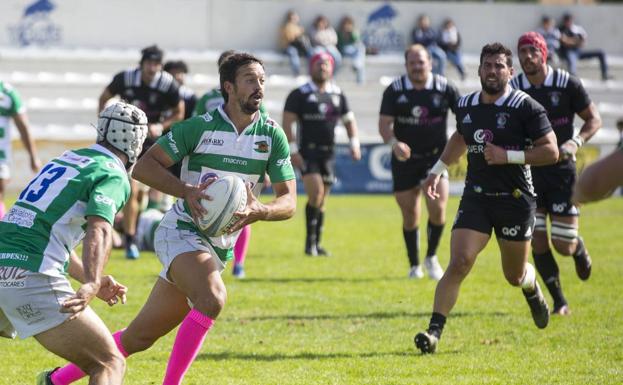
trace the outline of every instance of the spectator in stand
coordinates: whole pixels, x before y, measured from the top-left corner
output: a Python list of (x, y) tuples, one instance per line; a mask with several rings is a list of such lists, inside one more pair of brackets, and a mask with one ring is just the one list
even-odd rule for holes
[(282, 51), (288, 56), (291, 68), (294, 75), (297, 76), (300, 74), (300, 56), (310, 57), (312, 50), (310, 41), (305, 32), (304, 27), (299, 24), (300, 20), (299, 16), (294, 10), (288, 10), (285, 21), (280, 30), (279, 44)]
[(608, 68), (604, 51), (600, 49), (590, 50), (586, 50), (582, 49), (587, 39), (587, 34), (584, 28), (574, 23), (574, 18), (572, 14), (567, 13), (563, 15), (562, 23), (560, 27), (561, 37), (561, 48), (560, 50), (562, 58), (567, 61), (568, 69), (571, 74), (577, 74), (577, 62), (584, 59), (597, 58), (600, 63), (601, 76), (604, 81), (610, 79), (608, 72)]
[(558, 55), (561, 45), (561, 34), (559, 29), (555, 25), (554, 19), (548, 15), (544, 15), (541, 20), (541, 25), (536, 31), (543, 36), (547, 45), (548, 53), (547, 62), (551, 65), (558, 66), (560, 59)]
[(365, 47), (362, 42), (359, 31), (355, 27), (353, 18), (347, 15), (342, 18), (338, 30), (338, 40), (337, 47), (343, 57), (351, 58), (353, 63), (353, 68), (356, 73), (357, 83), (362, 84), (365, 82)]
[(163, 65), (163, 70), (171, 74), (180, 85), (179, 90), (180, 98), (184, 101), (185, 109), (184, 119), (187, 119), (191, 117), (197, 101), (197, 97), (192, 89), (185, 85), (186, 76), (189, 71), (188, 66), (182, 59), (177, 61), (168, 61)]
[(462, 80), (465, 80), (465, 70), (462, 61), (462, 55), (460, 51), (461, 37), (453, 20), (449, 18), (444, 20), (441, 31), (440, 31), (438, 44), (445, 53), (447, 58), (457, 69)]
[(447, 58), (443, 49), (438, 46), (438, 32), (431, 27), (430, 19), (427, 14), (422, 14), (418, 17), (416, 26), (412, 32), (412, 40), (413, 44), (420, 44), (427, 48), (433, 59), (433, 73), (443, 75), (445, 71), (445, 66)]
[(336, 73), (341, 65), (342, 60), (342, 56), (337, 47), (338, 41), (338, 37), (336, 31), (330, 24), (329, 20), (323, 15), (318, 15), (314, 21), (311, 36), (311, 42), (314, 47), (314, 53), (321, 52), (323, 51), (328, 53), (332, 56), (334, 60), (333, 73)]

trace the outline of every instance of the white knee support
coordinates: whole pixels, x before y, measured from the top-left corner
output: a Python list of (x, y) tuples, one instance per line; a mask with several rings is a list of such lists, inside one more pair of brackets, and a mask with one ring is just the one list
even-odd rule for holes
[(542, 213), (536, 213), (535, 216), (535, 223), (534, 232), (546, 232), (546, 215)]
[(575, 241), (578, 235), (578, 229), (577, 225), (568, 224), (556, 221), (552, 221), (551, 232), (551, 238), (571, 243)]

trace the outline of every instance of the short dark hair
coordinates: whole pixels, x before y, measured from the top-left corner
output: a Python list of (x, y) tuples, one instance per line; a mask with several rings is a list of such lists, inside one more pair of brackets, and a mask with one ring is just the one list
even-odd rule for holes
[(246, 65), (257, 63), (263, 67), (264, 67), (264, 63), (259, 58), (247, 53), (234, 53), (227, 57), (223, 63), (219, 66), (220, 84), (221, 92), (226, 103), (228, 100), (228, 96), (224, 86), (225, 82), (235, 83), (235, 81), (238, 69)]
[(236, 51), (232, 49), (224, 51), (220, 54), (220, 55), (217, 61), (217, 65), (220, 69), (220, 65), (230, 56), (236, 53)]
[(509, 48), (498, 42), (494, 42), (496, 43), (487, 44), (482, 48), (480, 56), (480, 60), (479, 64), (482, 65), (484, 57), (494, 55), (501, 54), (506, 56), (506, 63), (508, 67), (512, 67), (513, 63), (513, 56), (512, 52)]
[(169, 72), (178, 70), (186, 74), (190, 71), (189, 70), (187, 64), (182, 60), (177, 60), (179, 61), (168, 61), (164, 64), (163, 69), (164, 71)]
[(163, 49), (162, 51), (157, 45), (151, 45), (141, 50), (141, 57), (140, 64), (142, 65), (144, 61), (149, 60), (153, 60), (161, 63), (164, 55)]

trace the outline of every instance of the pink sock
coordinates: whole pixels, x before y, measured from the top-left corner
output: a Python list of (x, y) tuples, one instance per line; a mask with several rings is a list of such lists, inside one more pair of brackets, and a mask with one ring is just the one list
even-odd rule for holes
[[(55, 371), (51, 376), (52, 383), (55, 385), (67, 385), (79, 380), (80, 379), (85, 377), (86, 375), (79, 367), (72, 363), (70, 363)], [(118, 331), (113, 334), (113, 338), (119, 351), (121, 352), (124, 357), (127, 357), (128, 355), (121, 343), (121, 336), (126, 329), (123, 329)]]
[[(0, 202), (0, 219), (2, 219), (3, 218), (5, 214), (5, 210), (6, 210), (4, 202)], [(243, 232), (240, 234), (244, 233), (244, 229)]]
[(214, 320), (193, 308), (182, 322), (177, 334), (169, 361), (167, 367), (163, 385), (180, 385), (185, 374), (197, 355), (210, 328), (212, 327)]
[(234, 265), (241, 265), (244, 263), (250, 239), (251, 231), (251, 226), (247, 224), (242, 230), (240, 234), (234, 247)]

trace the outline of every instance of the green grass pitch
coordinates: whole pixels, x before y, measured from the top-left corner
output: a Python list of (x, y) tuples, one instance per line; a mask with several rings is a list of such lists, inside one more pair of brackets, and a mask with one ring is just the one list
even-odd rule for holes
[[(324, 245), (334, 254), (329, 258), (312, 258), (303, 256), (304, 218), (304, 200), (300, 199), (296, 217), (290, 221), (254, 224), (246, 266), (247, 279), (239, 281), (232, 278), (229, 265), (224, 275), (228, 290), (228, 302), (186, 377), (184, 384), (513, 384), (623, 384), (623, 199), (615, 198), (582, 208), (580, 231), (593, 258), (593, 274), (589, 281), (583, 283), (576, 277), (572, 259), (558, 257), (563, 287), (572, 311), (569, 317), (553, 317), (546, 330), (538, 330), (533, 324), (528, 307), (519, 289), (510, 287), (503, 278), (497, 246), (493, 239), (480, 256), (462, 288), (458, 303), (450, 316), (436, 355), (420, 355), (413, 346), (413, 336), (427, 327), (436, 283), (426, 278), (418, 281), (406, 279), (408, 266), (402, 239), (400, 214), (392, 196), (331, 196), (327, 208)], [(124, 327), (139, 310), (160, 270), (160, 264), (152, 253), (144, 253), (138, 261), (126, 261), (121, 252), (114, 251), (106, 270), (130, 288), (128, 304), (111, 308), (96, 302), (94, 307), (112, 331)], [(0, 339), (3, 360), (0, 384), (33, 384), (35, 376), (40, 370), (61, 365), (63, 361), (39, 347), (34, 339), (15, 341)], [(129, 358), (126, 384), (160, 384), (175, 334), (171, 332), (150, 349)], [(448, 225), (441, 241), (439, 256), (443, 266), (448, 263), (450, 230)], [(448, 224), (452, 223), (459, 199), (451, 198), (448, 210)], [(427, 248), (423, 230), (422, 253)]]

